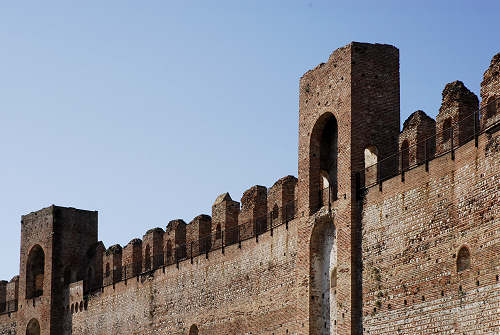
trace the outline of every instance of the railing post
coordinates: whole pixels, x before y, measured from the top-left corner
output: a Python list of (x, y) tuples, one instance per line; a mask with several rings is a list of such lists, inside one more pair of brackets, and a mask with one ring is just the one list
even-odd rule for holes
[(288, 213), (288, 205), (289, 204), (285, 205), (285, 222), (286, 230), (288, 230), (288, 222), (289, 218)]
[(475, 146), (477, 149), (478, 145), (478, 137), (477, 124), (476, 115), (476, 111), (474, 110), (473, 116), (474, 120), (473, 125), (474, 123), (474, 134)]
[(450, 147), (451, 145), (451, 159), (453, 160), (455, 159), (454, 146), (454, 134), (453, 127), (454, 127), (453, 124), (450, 128), (450, 132), (451, 136), (450, 135), (451, 142)]
[(242, 246), (241, 243), (241, 232), (240, 225), (237, 226), (238, 230), (238, 246), (240, 250)]
[(429, 155), (427, 151), (428, 142), (428, 138), (427, 137), (424, 141), (424, 155), (425, 167), (425, 171), (428, 172), (429, 170), (429, 160), (428, 155)]
[[(272, 214), (271, 214), (269, 222), (270, 228), (270, 235), (273, 236), (273, 223)], [(279, 209), (278, 211), (278, 218), (279, 216)]]
[(405, 173), (404, 158), (403, 160), (404, 155), (403, 150), (405, 149), (401, 149), (399, 153), (400, 154), (400, 158), (401, 176), (401, 182), (404, 182), (405, 180)]
[(377, 165), (377, 181), (379, 185), (379, 191), (382, 191), (382, 187), (381, 172), (381, 167), (382, 163), (381, 165), (382, 160), (376, 163)]
[(222, 253), (223, 255), (225, 251), (224, 247), (225, 249), (224, 244), (224, 232), (226, 231), (222, 230), (221, 235), (221, 245)]
[(190, 247), (191, 250), (190, 251), (190, 256), (191, 264), (193, 264), (193, 243), (191, 240)]
[(255, 232), (256, 242), (258, 243), (259, 230), (258, 229), (258, 220), (255, 220), (254, 218), (254, 222)]
[(332, 194), (331, 190), (332, 186), (330, 184), (328, 187), (328, 210), (330, 213), (331, 209), (331, 192)]

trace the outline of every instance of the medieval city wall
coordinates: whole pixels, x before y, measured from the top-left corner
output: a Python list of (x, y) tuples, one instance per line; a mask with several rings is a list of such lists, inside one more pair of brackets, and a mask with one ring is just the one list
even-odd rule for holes
[(193, 259), (193, 264), (187, 259), (179, 263), (179, 268), (174, 264), (151, 272), (105, 287), (103, 291), (91, 296), (88, 301), (88, 306), (73, 313), (67, 322), (67, 334), (100, 334), (104, 335), (129, 334), (132, 328), (135, 334), (187, 334), (192, 324), (196, 325), (202, 334), (290, 334), (296, 317), (295, 292), (297, 284), (295, 280), (295, 266), (297, 249), (296, 224), (290, 222), (287, 229), (285, 225), (274, 228), (272, 237), (269, 231), (260, 236), (257, 243), (255, 238), (243, 241), (240, 250), (237, 244), (226, 247), (223, 255), (222, 250), (210, 252), (207, 259), (204, 254)]
[[(473, 140), (458, 148), (453, 161), (451, 152), (431, 161), (427, 172), (424, 164), (406, 172), (403, 181), (400, 175), (382, 183), (382, 192), (377, 185), (369, 188), (364, 199), (362, 220), (363, 276), (363, 324), (364, 334), (445, 334), (453, 333), (466, 334), (492, 334), (500, 332), (500, 284), (498, 276), (500, 268), (500, 203), (500, 131), (487, 132), (479, 137), (477, 149)], [(470, 268), (458, 272), (459, 251), (464, 246), (470, 253)]]

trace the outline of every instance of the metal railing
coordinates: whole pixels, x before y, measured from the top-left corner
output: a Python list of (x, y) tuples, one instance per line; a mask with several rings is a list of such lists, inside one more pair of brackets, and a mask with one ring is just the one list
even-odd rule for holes
[(281, 207), (276, 207), (270, 212), (246, 221), (233, 227), (228, 227), (202, 237), (194, 241), (190, 241), (177, 245), (170, 250), (166, 248), (162, 252), (152, 256), (143, 258), (137, 262), (115, 267), (108, 272), (103, 273), (102, 286), (97, 284), (97, 287), (89, 287), (89, 293), (120, 282), (139, 278), (159, 269), (165, 270), (166, 267), (174, 265), (178, 267), (180, 262), (187, 261), (194, 262), (194, 258), (204, 255), (208, 259), (209, 253), (218, 250), (224, 253), (226, 248), (233, 245), (237, 245), (240, 249), (244, 240), (254, 239), (258, 242), (261, 235), (269, 232), (272, 237), (275, 228), (285, 225), (287, 230), (289, 222), (297, 217), (296, 213), (297, 205), (297, 201), (292, 201)]
[(392, 154), (382, 158), (376, 163), (367, 167), (362, 170), (355, 173), (358, 191), (360, 192), (378, 184), (381, 189), (383, 181), (384, 181), (399, 175), (404, 182), (406, 172), (417, 167), (425, 164), (426, 172), (429, 168), (429, 161), (435, 158), (451, 153), (451, 158), (454, 159), (456, 149), (464, 144), (474, 140), (476, 148), (478, 145), (478, 138), (482, 133), (486, 132), (500, 124), (499, 112), (500, 98), (497, 98), (480, 109), (469, 114), (439, 131), (434, 135), (423, 139), (404, 148), (399, 147), (398, 151)]
[(9, 301), (8, 301), (0, 303), (0, 315), (15, 312), (18, 310), (18, 300), (11, 300)]

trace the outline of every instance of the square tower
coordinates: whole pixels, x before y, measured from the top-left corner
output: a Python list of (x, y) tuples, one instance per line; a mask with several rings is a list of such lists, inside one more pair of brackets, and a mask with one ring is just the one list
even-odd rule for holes
[(361, 280), (361, 244), (360, 215), (362, 208), (359, 191), (364, 182), (364, 168), (373, 165), (377, 176), (382, 179), (397, 173), (398, 166), (397, 155), (400, 124), (399, 81), (399, 50), (392, 45), (352, 43), (333, 52), (328, 61), (307, 72), (300, 80), (298, 188), (298, 216), (302, 218), (302, 234), (309, 245), (303, 247), (304, 254), (299, 257), (307, 260), (309, 266), (305, 266), (309, 283), (307, 291), (302, 293), (309, 301), (303, 302), (309, 306), (304, 311), (304, 318), (309, 320), (309, 334), (361, 334), (362, 285)]
[(18, 332), (23, 335), (28, 327), (39, 327), (41, 335), (51, 335), (62, 334), (66, 306), (60, 302), (65, 300), (69, 283), (83, 280), (88, 270), (88, 260), (87, 253), (91, 247), (97, 244), (97, 212), (52, 206), (24, 216), (21, 221), (21, 243), (19, 289), (19, 314)]

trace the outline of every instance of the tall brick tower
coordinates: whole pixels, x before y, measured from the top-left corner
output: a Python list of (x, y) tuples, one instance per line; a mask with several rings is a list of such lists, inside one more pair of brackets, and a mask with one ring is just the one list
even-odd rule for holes
[(302, 258), (309, 260), (309, 267), (308, 309), (303, 311), (305, 320), (307, 315), (309, 319), (309, 334), (360, 334), (362, 289), (360, 277), (361, 263), (360, 203), (357, 199), (357, 187), (364, 181), (365, 153), (369, 150), (370, 164), (379, 161), (377, 174), (382, 178), (397, 170), (397, 158), (384, 159), (397, 151), (400, 122), (399, 109), (399, 53), (397, 48), (389, 45), (358, 43), (354, 42), (335, 51), (327, 62), (304, 74), (300, 81), (299, 152), (298, 170), (299, 174), (299, 215), (304, 217), (303, 244), (310, 244)]
[(19, 321), (17, 327), (18, 334), (39, 335), (62, 335), (65, 319), (65, 302), (68, 284), (79, 280), (88, 279), (89, 267), (87, 253), (97, 242), (97, 212), (52, 206), (22, 217), (21, 226), (20, 278), (19, 291)]

